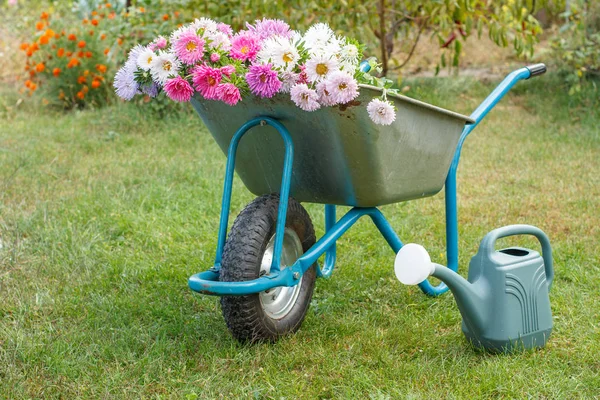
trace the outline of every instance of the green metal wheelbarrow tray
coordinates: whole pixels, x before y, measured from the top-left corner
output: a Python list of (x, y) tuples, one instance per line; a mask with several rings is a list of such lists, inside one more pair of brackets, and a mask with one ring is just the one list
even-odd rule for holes
[[(194, 97), (191, 103), (227, 157), (218, 240), (214, 266), (189, 278), (189, 287), (200, 294), (220, 295), (223, 314), (231, 333), (240, 341), (273, 340), (284, 334), (295, 331), (301, 324), (310, 302), (316, 276), (329, 277), (333, 272), (336, 256), (336, 242), (362, 215), (370, 217), (395, 253), (404, 245), (378, 208), (382, 205), (436, 195), (445, 186), (446, 236), (448, 268), (456, 271), (458, 267), (458, 238), (456, 174), (462, 146), (468, 135), (516, 82), (546, 72), (544, 64), (537, 64), (511, 72), (469, 117), (403, 96), (387, 95), (397, 109), (395, 122), (389, 126), (376, 125), (369, 118), (365, 104), (382, 93), (379, 88), (361, 85), (359, 97), (347, 105), (324, 108), (310, 113), (300, 110), (285, 94), (269, 99), (248, 97), (235, 106)], [(251, 192), (259, 196), (239, 214), (228, 236), (227, 232), (234, 170)], [(317, 242), (310, 218), (299, 202), (325, 204), (325, 234)], [(426, 280), (419, 285), (424, 293), (435, 296), (449, 290), (444, 283), (434, 287)], [(339, 221), (336, 216), (336, 205), (353, 206)], [(324, 266), (319, 266), (316, 260), (325, 254)]]

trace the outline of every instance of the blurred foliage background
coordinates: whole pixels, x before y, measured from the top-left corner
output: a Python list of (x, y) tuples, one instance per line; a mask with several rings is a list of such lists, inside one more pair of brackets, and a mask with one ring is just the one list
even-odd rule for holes
[[(596, 87), (600, 74), (600, 2), (588, 0), (440, 0), (436, 1), (380, 0), (323, 0), (301, 1), (232, 0), (227, 2), (199, 0), (113, 0), (109, 2), (93, 0), (46, 1), (1, 0), (0, 5), (0, 46), (4, 67), (1, 77), (4, 82), (17, 82), (20, 93), (24, 98), (35, 97), (47, 105), (68, 109), (86, 106), (101, 106), (115, 100), (110, 87), (112, 77), (124, 58), (128, 49), (137, 43), (147, 43), (159, 34), (166, 34), (181, 24), (202, 16), (214, 18), (240, 29), (249, 21), (264, 17), (284, 19), (295, 29), (304, 29), (316, 22), (327, 22), (338, 32), (356, 38), (367, 45), (365, 56), (377, 56), (382, 64), (383, 74), (397, 79), (400, 85), (402, 77), (410, 73), (411, 65), (424, 54), (431, 55), (432, 61), (423, 67), (434, 74), (442, 72), (456, 74), (468, 57), (464, 56), (478, 39), (485, 38), (487, 46), (510, 49), (505, 55), (517, 64), (542, 60), (561, 73), (571, 95), (579, 94), (583, 87)], [(62, 47), (81, 62), (68, 68), (70, 57), (57, 57), (56, 53)], [(476, 53), (492, 52), (493, 48), (477, 48)], [(71, 34), (79, 39), (75, 41), (67, 40)], [(84, 48), (78, 48), (81, 39), (85, 41)]]

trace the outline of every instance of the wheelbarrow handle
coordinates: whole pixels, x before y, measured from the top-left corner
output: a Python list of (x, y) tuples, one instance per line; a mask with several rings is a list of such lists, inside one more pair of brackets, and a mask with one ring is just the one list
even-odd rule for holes
[(359, 70), (362, 72), (366, 72), (365, 73), (370, 71), (371, 67), (368, 61), (367, 60), (363, 60), (360, 64), (359, 66)]
[(546, 65), (542, 63), (540, 63), (531, 65), (525, 67), (529, 70), (530, 74), (529, 78), (541, 75), (545, 73), (546, 73), (547, 69)]

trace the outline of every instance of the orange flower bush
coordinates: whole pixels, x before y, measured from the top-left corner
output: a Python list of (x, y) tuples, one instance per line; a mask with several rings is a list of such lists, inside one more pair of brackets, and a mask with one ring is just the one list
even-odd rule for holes
[[(44, 12), (35, 24), (35, 30), (43, 33), (33, 35), (30, 43), (21, 43), (20, 48), (27, 56), (26, 66), (27, 78), (23, 84), (30, 94), (39, 90), (43, 99), (42, 104), (49, 104), (60, 105), (67, 108), (89, 104), (104, 105), (111, 97), (110, 86), (101, 84), (107, 74), (115, 64), (109, 61), (103, 51), (107, 44), (100, 45), (101, 41), (99, 35), (94, 35), (94, 31), (87, 30), (68, 23), (63, 23), (60, 18), (54, 18), (49, 12)], [(108, 27), (103, 28), (101, 19), (94, 19), (97, 29), (107, 29), (103, 38), (108, 39), (109, 32)], [(89, 93), (89, 83), (94, 89), (93, 93)]]
[(112, 83), (113, 75), (127, 57), (127, 49), (139, 41), (151, 42), (156, 31), (170, 31), (182, 22), (179, 11), (161, 9), (151, 10), (140, 7), (132, 7), (125, 9), (119, 4), (104, 3), (92, 10), (83, 10), (79, 21), (73, 21), (72, 14), (56, 15), (47, 11), (41, 13), (39, 20), (31, 22), (31, 33), (27, 40), (20, 44), (19, 49), (28, 57), (24, 66), (23, 82), (24, 86), (23, 91), (39, 97), (41, 103), (65, 108), (82, 107), (89, 104), (101, 106), (115, 98)]

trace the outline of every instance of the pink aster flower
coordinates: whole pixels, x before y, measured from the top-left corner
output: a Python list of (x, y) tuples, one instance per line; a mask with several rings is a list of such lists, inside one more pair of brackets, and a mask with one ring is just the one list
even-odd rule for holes
[(309, 88), (306, 84), (302, 83), (303, 84), (298, 84), (293, 87), (290, 92), (292, 101), (300, 108), (305, 111), (314, 111), (320, 108), (320, 105), (318, 101), (319, 96), (315, 90)]
[(319, 103), (323, 105), (324, 106), (332, 106), (337, 104), (327, 86), (327, 81), (321, 81), (323, 82), (319, 82), (316, 86), (316, 91), (319, 96)]
[(223, 33), (224, 33), (230, 37), (233, 36), (233, 31), (230, 25), (223, 23), (218, 23), (217, 26), (217, 30)]
[(192, 31), (185, 31), (174, 41), (174, 51), (181, 61), (189, 65), (193, 65), (202, 59), (204, 52), (204, 46), (205, 42), (202, 38)]
[(281, 92), (285, 93), (289, 93), (291, 89), (297, 82), (298, 78), (298, 74), (294, 72), (290, 71), (284, 71), (280, 72), (280, 74), (281, 79), (282, 83)]
[(183, 78), (179, 76), (174, 77), (176, 78), (168, 79), (163, 87), (165, 91), (167, 96), (171, 99), (178, 102), (188, 102), (193, 94), (194, 94), (194, 90), (190, 84)]
[(206, 65), (199, 65), (192, 70), (192, 77), (194, 88), (201, 93), (202, 96), (207, 99), (217, 99), (217, 95), (216, 90), (220, 82), (221, 82), (222, 74), (219, 68), (212, 68)]
[(234, 84), (230, 83), (218, 84), (216, 91), (217, 99), (222, 101), (231, 106), (236, 105), (241, 99), (240, 91)]
[(300, 65), (299, 67), (301, 71), (298, 75), (296, 83), (302, 83), (307, 84), (309, 83), (308, 76), (305, 70), (306, 68), (306, 66), (304, 65)]
[(162, 36), (158, 36), (153, 42), (148, 45), (148, 48), (153, 51), (157, 51), (157, 50), (166, 48), (167, 44), (167, 39)]
[(218, 62), (220, 59), (220, 55), (217, 53), (212, 53), (210, 56), (210, 61), (214, 63)]
[(325, 82), (326, 91), (330, 94), (332, 100), (338, 104), (345, 104), (355, 99), (359, 95), (358, 84), (354, 78), (349, 73), (342, 71), (334, 71)]
[(246, 31), (241, 31), (232, 37), (231, 45), (230, 56), (236, 59), (243, 61), (254, 61), (257, 54), (260, 50), (260, 38), (252, 32)]
[(367, 110), (370, 118), (375, 124), (384, 125), (388, 125), (392, 124), (396, 117), (394, 106), (390, 101), (376, 98), (372, 99), (367, 106)]
[(220, 70), (223, 74), (229, 78), (236, 70), (234, 66), (232, 65), (226, 65), (222, 67), (221, 66)]
[(249, 71), (246, 75), (246, 80), (252, 93), (263, 98), (269, 98), (273, 96), (278, 92), (282, 85), (282, 83), (278, 78), (277, 72), (272, 69), (271, 63), (263, 65), (253, 65), (249, 67)]
[(256, 34), (263, 40), (276, 35), (288, 38), (292, 37), (292, 32), (289, 25), (282, 20), (274, 19), (268, 19), (264, 18), (261, 20), (256, 20), (253, 26), (252, 24), (246, 23), (248, 30)]

